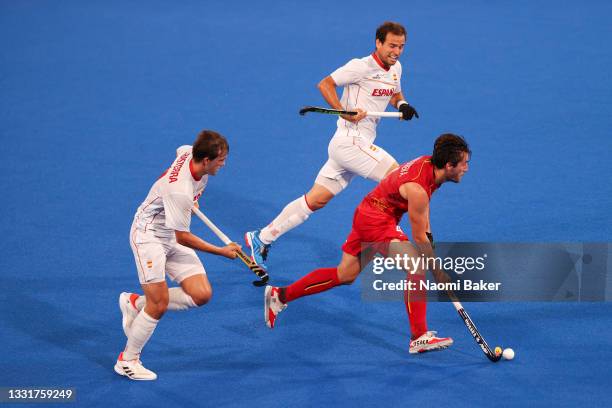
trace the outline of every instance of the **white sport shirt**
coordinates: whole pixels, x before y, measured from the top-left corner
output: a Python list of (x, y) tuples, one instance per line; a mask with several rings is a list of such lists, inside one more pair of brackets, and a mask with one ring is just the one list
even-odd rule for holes
[[(401, 92), (401, 85), (400, 80), (402, 72), (402, 68), (399, 60), (387, 70), (374, 53), (366, 57), (358, 59), (353, 59), (343, 66), (339, 68), (330, 75), (336, 84), (344, 88), (340, 101), (343, 107), (347, 110), (358, 108), (368, 111), (385, 111), (392, 96), (397, 93)], [(339, 118), (337, 122), (338, 134), (342, 134), (341, 130), (345, 130), (347, 135), (357, 130), (361, 136), (366, 136), (372, 143), (376, 136), (376, 127), (380, 119), (367, 117), (355, 124)]]
[(197, 180), (191, 170), (192, 146), (185, 145), (177, 148), (177, 157), (172, 164), (153, 185), (144, 201), (137, 210), (134, 221), (135, 227), (142, 232), (151, 232), (157, 237), (171, 239), (175, 237), (174, 231), (190, 231), (191, 212), (195, 202), (199, 199), (208, 181), (207, 174)]

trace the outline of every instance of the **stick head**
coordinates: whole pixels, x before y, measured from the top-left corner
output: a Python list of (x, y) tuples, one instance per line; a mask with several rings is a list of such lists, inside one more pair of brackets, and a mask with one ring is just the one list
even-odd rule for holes
[(310, 112), (314, 110), (314, 107), (312, 106), (306, 106), (301, 109), (300, 109), (299, 113), (302, 117), (303, 116), (308, 112)]
[(267, 274), (260, 279), (262, 280), (256, 280), (252, 282), (254, 286), (258, 287), (262, 287), (266, 285), (269, 279), (269, 277)]
[(256, 280), (252, 282), (254, 286), (259, 287), (265, 286), (269, 280), (269, 276), (266, 271), (254, 262), (249, 258), (248, 258), (250, 262), (249, 267), (253, 273), (254, 273), (258, 276), (259, 280)]
[(352, 116), (357, 115), (357, 111), (351, 111), (331, 109), (321, 107), (311, 106), (306, 106), (299, 110), (299, 114), (303, 116), (304, 115), (309, 112), (313, 112), (317, 113), (333, 115), (348, 115)]

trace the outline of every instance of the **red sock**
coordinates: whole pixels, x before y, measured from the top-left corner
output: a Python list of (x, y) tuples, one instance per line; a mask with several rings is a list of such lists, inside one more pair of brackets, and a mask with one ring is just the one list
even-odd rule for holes
[(404, 293), (405, 306), (408, 314), (411, 332), (411, 338), (415, 339), (419, 337), (427, 331), (426, 313), (427, 305), (427, 294), (426, 290), (420, 288), (420, 282), (424, 280), (424, 276), (416, 274), (408, 274), (408, 280), (414, 283), (415, 290), (406, 290)]
[(284, 293), (284, 299), (280, 299), (286, 303), (287, 303), (301, 297), (314, 294), (328, 290), (340, 284), (338, 279), (337, 268), (321, 268), (313, 271), (292, 284), (284, 288), (281, 292)]

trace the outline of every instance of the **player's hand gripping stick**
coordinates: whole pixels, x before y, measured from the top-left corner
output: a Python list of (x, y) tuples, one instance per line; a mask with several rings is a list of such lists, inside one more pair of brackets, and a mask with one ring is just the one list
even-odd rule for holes
[[(265, 286), (269, 279), (268, 274), (247, 255), (241, 250), (237, 250), (236, 253), (238, 257), (250, 270), (258, 276), (259, 280), (253, 281), (253, 285), (258, 287)], [(203, 221), (206, 226), (226, 245), (230, 244), (232, 241), (207, 217), (197, 208), (193, 208), (194, 214)]]

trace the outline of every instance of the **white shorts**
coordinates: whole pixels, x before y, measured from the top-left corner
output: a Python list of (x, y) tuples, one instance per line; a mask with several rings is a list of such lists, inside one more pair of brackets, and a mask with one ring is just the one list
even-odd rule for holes
[(345, 131), (338, 131), (331, 140), (328, 147), (328, 159), (318, 173), (315, 183), (322, 185), (335, 195), (342, 191), (356, 175), (379, 182), (383, 179), (389, 169), (396, 161), (390, 154), (383, 149), (371, 143), (369, 138), (362, 136), (348, 136)]
[(163, 238), (157, 237), (150, 231), (145, 232), (132, 225), (130, 233), (130, 243), (134, 256), (138, 272), (139, 280), (141, 284), (153, 283), (165, 281), (166, 273), (174, 281), (180, 284), (184, 279), (197, 274), (206, 274), (205, 270), (200, 260), (193, 249), (184, 246), (177, 243), (175, 239)]

